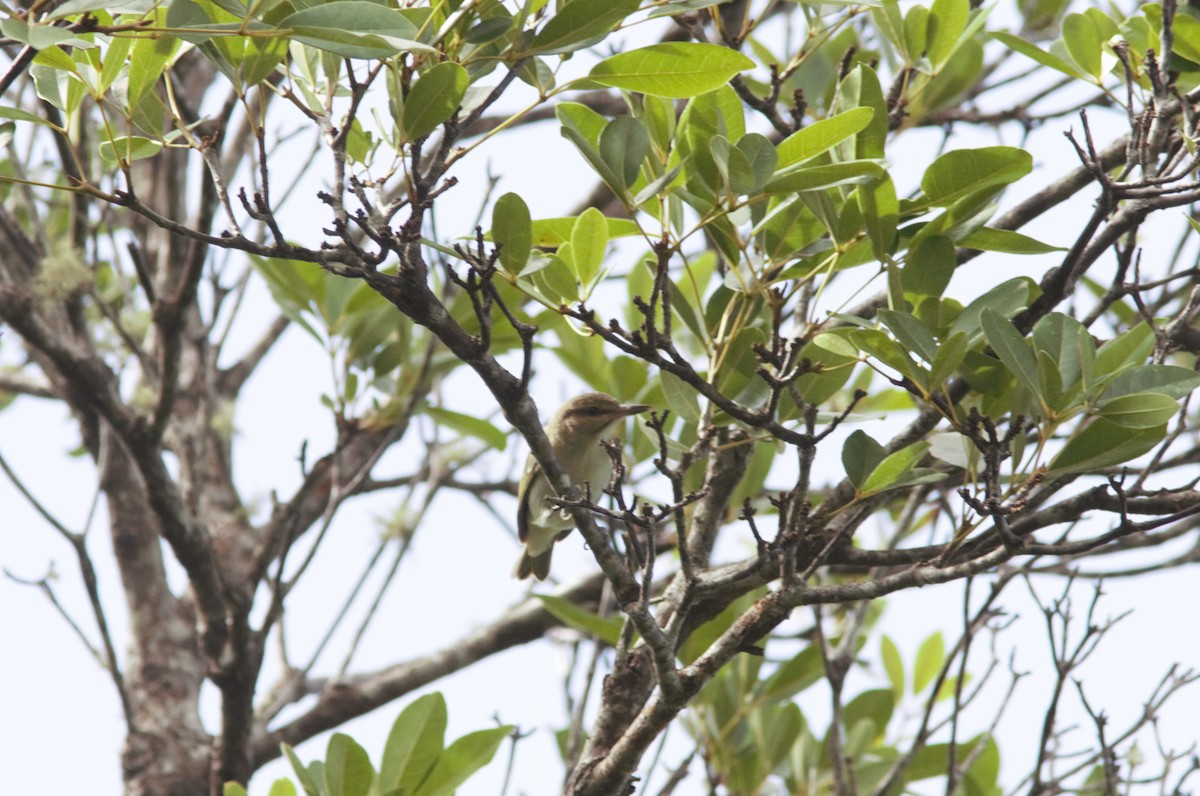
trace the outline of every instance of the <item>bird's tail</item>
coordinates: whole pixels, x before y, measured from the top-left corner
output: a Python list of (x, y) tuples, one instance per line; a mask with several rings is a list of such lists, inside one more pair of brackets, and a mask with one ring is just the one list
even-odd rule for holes
[(549, 576), (553, 546), (549, 546), (541, 555), (530, 556), (527, 548), (522, 550), (522, 554), (513, 571), (513, 577), (520, 579), (525, 579), (531, 576), (542, 582)]

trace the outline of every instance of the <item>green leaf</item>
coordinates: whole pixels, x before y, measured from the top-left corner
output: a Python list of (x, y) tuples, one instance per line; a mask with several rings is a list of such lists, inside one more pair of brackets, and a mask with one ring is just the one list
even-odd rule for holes
[(438, 424), (451, 429), (461, 434), (474, 437), (484, 442), (494, 449), (504, 450), (507, 443), (507, 435), (491, 423), (481, 418), (453, 411), (440, 407), (430, 407), (425, 408), (425, 413)]
[(622, 195), (637, 179), (641, 165), (650, 148), (650, 136), (644, 125), (638, 120), (630, 116), (619, 116), (607, 124), (599, 138), (599, 155), (620, 181), (617, 186), (613, 186), (618, 196)]
[(775, 171), (777, 163), (777, 154), (775, 148), (767, 137), (757, 133), (747, 133), (736, 143), (736, 148), (744, 157), (749, 166), (749, 177), (741, 183), (734, 179), (733, 187), (739, 194), (748, 195), (757, 193), (767, 182)]
[(764, 192), (770, 194), (814, 191), (839, 185), (872, 183), (888, 178), (888, 173), (880, 165), (872, 161), (859, 160), (833, 164), (784, 169), (778, 172), (764, 187)]
[(1031, 298), (1032, 281), (1024, 277), (1019, 277), (1000, 284), (974, 300), (960, 313), (950, 328), (949, 333), (962, 332), (968, 336), (971, 348), (983, 333), (980, 327), (980, 317), (984, 310), (990, 308), (1007, 318), (1013, 316), (1025, 307)]
[(847, 476), (856, 489), (861, 489), (868, 477), (886, 457), (885, 448), (862, 430), (856, 430), (848, 436), (841, 453), (843, 468)]
[(966, 27), (971, 10), (968, 0), (932, 0), (927, 24), (926, 47), (926, 54), (935, 69), (943, 65), (953, 53)]
[(904, 448), (888, 456), (876, 466), (863, 484), (860, 491), (864, 495), (878, 492), (897, 485), (927, 452), (930, 445), (928, 441), (920, 441)]
[(608, 243), (606, 217), (593, 206), (579, 216), (573, 228), (571, 238), (571, 252), (576, 275), (581, 284), (586, 287), (592, 283), (601, 270)]
[(874, 737), (868, 740), (873, 741), (881, 737), (887, 728), (893, 714), (895, 705), (895, 698), (891, 689), (872, 689), (859, 694), (846, 705), (842, 715), (846, 726), (853, 728), (861, 722), (868, 721), (874, 726)]
[(233, 781), (224, 783), (222, 791), (223, 796), (249, 796), (244, 786), (239, 783)]
[(267, 796), (297, 796), (297, 792), (294, 784), (290, 780), (283, 778), (275, 780), (272, 784)]
[(867, 107), (857, 107), (813, 123), (788, 136), (777, 147), (779, 166), (784, 167), (805, 162), (828, 151), (838, 144), (865, 129), (874, 117), (874, 109)]
[(505, 725), (495, 728), (473, 732), (458, 739), (447, 747), (426, 779), (415, 792), (413, 796), (452, 796), (457, 788), (473, 775), (478, 770), (491, 761), (502, 742), (513, 732), (513, 726)]
[(1011, 184), (1032, 171), (1032, 158), (1029, 152), (1019, 148), (1004, 146), (995, 146), (975, 149), (954, 150), (939, 157), (927, 168), (921, 182), (922, 189), (928, 202), (935, 206), (947, 206), (959, 199), (984, 188)]
[(1165, 365), (1145, 365), (1123, 370), (1108, 386), (1101, 395), (1102, 400), (1109, 401), (1115, 398), (1136, 393), (1152, 392), (1167, 396), (1173, 399), (1182, 398), (1200, 385), (1200, 375), (1191, 369)]
[[(569, 241), (576, 223), (577, 217), (538, 219), (531, 222), (531, 230), (533, 238), (533, 245), (540, 248), (556, 248)], [(606, 218), (607, 234), (609, 239), (639, 235), (641, 231), (637, 224), (630, 219)]]
[(1147, 429), (1161, 426), (1169, 421), (1180, 408), (1175, 400), (1161, 393), (1144, 392), (1124, 395), (1104, 402), (1098, 409), (1098, 416), (1123, 427), (1135, 429)]
[(442, 694), (435, 692), (421, 696), (405, 707), (392, 726), (384, 750), (378, 778), (380, 793), (388, 793), (397, 789), (410, 794), (423, 781), (442, 753), (447, 719), (447, 710)]
[(365, 750), (349, 736), (342, 733), (334, 733), (328, 744), (324, 772), (326, 786), (330, 796), (367, 796), (375, 774)]
[(789, 700), (802, 691), (822, 680), (825, 673), (819, 650), (816, 646), (810, 645), (778, 667), (761, 685), (760, 698), (770, 700)]
[(660, 377), (665, 398), (669, 409), (684, 420), (691, 423), (699, 423), (701, 416), (696, 390), (671, 373), (663, 371)]
[(1049, 465), (1049, 475), (1058, 475), (1071, 472), (1086, 472), (1123, 463), (1147, 453), (1166, 437), (1166, 425), (1145, 429), (1132, 428), (1119, 425), (1105, 418), (1098, 418), (1069, 440)]
[(509, 273), (515, 276), (520, 274), (530, 256), (532, 244), (532, 226), (528, 207), (522, 197), (512, 192), (500, 196), (493, 208), (491, 239), (500, 245), (499, 256), (500, 265)]
[(931, 332), (920, 322), (907, 313), (882, 308), (878, 313), (880, 319), (894, 335), (897, 340), (910, 352), (915, 353), (928, 363), (932, 364), (938, 353), (938, 346)]
[(922, 239), (908, 254), (901, 279), (904, 292), (922, 296), (940, 297), (949, 283), (957, 266), (956, 254), (954, 244), (949, 238), (939, 235), (933, 235)]
[(898, 649), (889, 636), (885, 635), (881, 639), (881, 656), (885, 671), (891, 684), (894, 697), (898, 699), (904, 694), (905, 680), (904, 665)]
[(1010, 321), (994, 309), (986, 308), (981, 313), (981, 325), (988, 343), (1006, 367), (1032, 394), (1044, 398), (1043, 391), (1038, 375), (1037, 358), (1029, 344)]
[(1039, 48), (1025, 39), (1006, 32), (994, 31), (989, 34), (1010, 49), (1023, 55), (1045, 66), (1077, 79), (1083, 77), (1076, 68), (1060, 58)]
[(280, 747), (292, 767), (294, 773), (299, 781), (307, 796), (321, 796), (323, 789), (318, 786), (317, 782), (295, 753), (294, 749), (289, 744), (281, 743)]
[(1041, 254), (1058, 251), (1064, 251), (1064, 247), (1055, 247), (1014, 231), (985, 227), (981, 227), (958, 241), (959, 245), (965, 248), (987, 251), (1026, 255)]
[(470, 81), (467, 71), (458, 64), (448, 61), (437, 64), (421, 75), (405, 98), (401, 122), (401, 135), (407, 142), (423, 138), (452, 116), (460, 106)]
[(1102, 42), (1099, 31), (1091, 18), (1085, 14), (1071, 13), (1064, 18), (1062, 25), (1063, 42), (1070, 57), (1083, 72), (1098, 82), (1102, 75)]
[(365, 0), (334, 0), (297, 11), (279, 22), (280, 29), (291, 29), (293, 39), (325, 51), (352, 58), (388, 58), (403, 49), (431, 49), (412, 40), (417, 34), (417, 28), (398, 12), (383, 5)]
[(525, 54), (541, 53), (546, 54), (567, 53), (589, 45), (595, 40), (601, 38), (618, 26), (626, 17), (635, 12), (640, 4), (640, 0), (574, 0), (568, 3), (559, 3), (557, 12), (534, 38)]
[(959, 332), (949, 336), (938, 348), (930, 369), (929, 384), (931, 390), (938, 389), (958, 368), (964, 360), (968, 350), (968, 342), (965, 334)]
[(62, 130), (59, 127), (29, 112), (15, 108), (4, 107), (0, 107), (0, 117), (17, 121), (29, 122), (50, 127), (57, 130)]
[(99, 151), (101, 158), (109, 164), (126, 163), (155, 156), (162, 150), (162, 144), (142, 136), (123, 136), (100, 142)]
[(618, 644), (623, 624), (620, 616), (603, 617), (561, 597), (544, 594), (533, 595), (542, 602), (546, 610), (565, 625), (588, 636), (594, 636), (606, 644), (613, 647)]
[(1142, 321), (1124, 333), (1102, 345), (1097, 352), (1094, 362), (1095, 372), (1099, 374), (1114, 374), (1133, 366), (1143, 363), (1153, 350), (1155, 343), (1154, 333), (1148, 323)]
[(918, 694), (924, 691), (934, 679), (943, 666), (945, 654), (942, 633), (938, 631), (926, 638), (919, 647), (914, 665), (912, 694)]
[[(652, 45), (611, 56), (597, 63), (589, 73), (589, 79), (602, 85), (650, 95), (677, 99), (693, 97), (714, 90), (727, 83), (733, 76), (754, 66), (754, 62), (742, 54), (724, 47), (704, 43), (684, 42)], [(574, 0), (567, 8), (587, 2), (585, 0)]]

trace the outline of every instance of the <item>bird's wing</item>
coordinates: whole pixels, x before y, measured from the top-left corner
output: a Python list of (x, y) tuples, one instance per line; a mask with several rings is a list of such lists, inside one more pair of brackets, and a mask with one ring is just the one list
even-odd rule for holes
[(531, 454), (527, 459), (521, 483), (525, 487), (520, 493), (517, 520), (518, 537), (521, 542), (527, 541), (529, 533), (530, 496), (533, 491), (532, 487), (536, 478), (542, 477), (541, 468)]

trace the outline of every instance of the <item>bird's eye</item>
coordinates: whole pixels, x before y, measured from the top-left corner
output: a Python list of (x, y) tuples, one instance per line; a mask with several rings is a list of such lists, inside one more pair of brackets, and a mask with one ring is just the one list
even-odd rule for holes
[(604, 413), (602, 407), (592, 406), (586, 410), (587, 414), (591, 416), (598, 416)]

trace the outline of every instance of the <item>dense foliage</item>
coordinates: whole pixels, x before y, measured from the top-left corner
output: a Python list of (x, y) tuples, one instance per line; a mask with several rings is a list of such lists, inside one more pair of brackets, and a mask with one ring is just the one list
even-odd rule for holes
[[(307, 793), (449, 793), (495, 754), (511, 726), (481, 731), (443, 748), (446, 706), (427, 694), (404, 710), (376, 772), (359, 744), (335, 734), (324, 762), (304, 769), (290, 747), (565, 624), (577, 649), (596, 648), (560, 742), (570, 794), (628, 793), (639, 771), (668, 792), (690, 775), (719, 793), (892, 793), (933, 776), (969, 794), (999, 793), (999, 751), (987, 720), (965, 729), (971, 640), (1001, 630), (996, 604), (1005, 587), (1034, 572), (1132, 574), (1194, 562), (1197, 444), (1189, 398), (1196, 386), (1195, 200), (1200, 14), (1171, 2), (1072, 10), (1064, 0), (883, 2), (556, 0), (255, 0), (69, 0), (3, 8), (0, 319), (5, 328), (0, 396), (11, 413), (30, 395), (69, 406), (103, 506), (132, 628), (126, 641), (110, 633), (85, 531), (57, 522), (52, 501), (36, 506), (75, 550), (91, 602), (96, 650), (120, 695), (128, 733), (122, 765), (130, 794), (217, 793), (288, 749)], [(344, 505), (390, 488), (403, 508), (369, 567), (389, 548), (399, 560), (447, 502), (515, 492), (513, 480), (487, 477), (515, 429), (552, 480), (595, 560), (597, 574), (525, 601), (433, 656), (397, 647), (395, 666), (328, 677), (269, 651), (287, 606)], [(302, 483), (256, 511), (234, 479), (235, 410), (260, 366), (290, 329), (316, 340), (331, 374), (325, 402), (337, 439), (328, 451), (301, 453)], [(531, 391), (570, 370), (576, 384), (655, 407), (647, 423), (630, 424), (625, 464), (609, 484), (572, 489), (545, 436)], [(1058, 697), (1107, 625), (1090, 619), (1084, 641), (1055, 648), (1059, 687), (1038, 723), (1038, 759), (1014, 762), (1031, 794), (1083, 787), (1116, 793), (1131, 776), (1118, 749), (1154, 716), (1067, 763), (1055, 742)], [(879, 626), (879, 599), (901, 590), (980, 578), (956, 643), (931, 635), (910, 673)], [(505, 173), (503, 152), (528, 152), (525, 134), (555, 124), (577, 159), (541, 159), (539, 173)], [(576, 210), (541, 216), (537, 184), (587, 172)], [(874, 632), (889, 685), (848, 694), (845, 682)], [(832, 693), (830, 722), (812, 726), (792, 698), (821, 681)], [(687, 729), (689, 755), (668, 765), (654, 750), (673, 723)], [(1140, 236), (1151, 223), (1180, 241), (1143, 260)], [(219, 690), (219, 727), (209, 732), (199, 717), (204, 684)], [(376, 474), (385, 452), (404, 449), (411, 470), (396, 478)], [(277, 317), (241, 318), (265, 283)], [(1149, 702), (1155, 708), (1193, 675), (1170, 672)], [(1070, 132), (1035, 153), (1025, 138), (1047, 128)], [(907, 699), (922, 717), (915, 732), (892, 719)], [(1046, 608), (1052, 635), (1071, 621), (1062, 603)], [(187, 589), (172, 588), (166, 555), (186, 573)], [(559, 773), (522, 786), (539, 793), (559, 788)], [(1056, 233), (1044, 242), (1028, 230), (1046, 215)], [(459, 525), (446, 561), (477, 532)], [(272, 659), (283, 670), (278, 683), (259, 682)], [(1028, 276), (1006, 265), (1029, 257)]]

